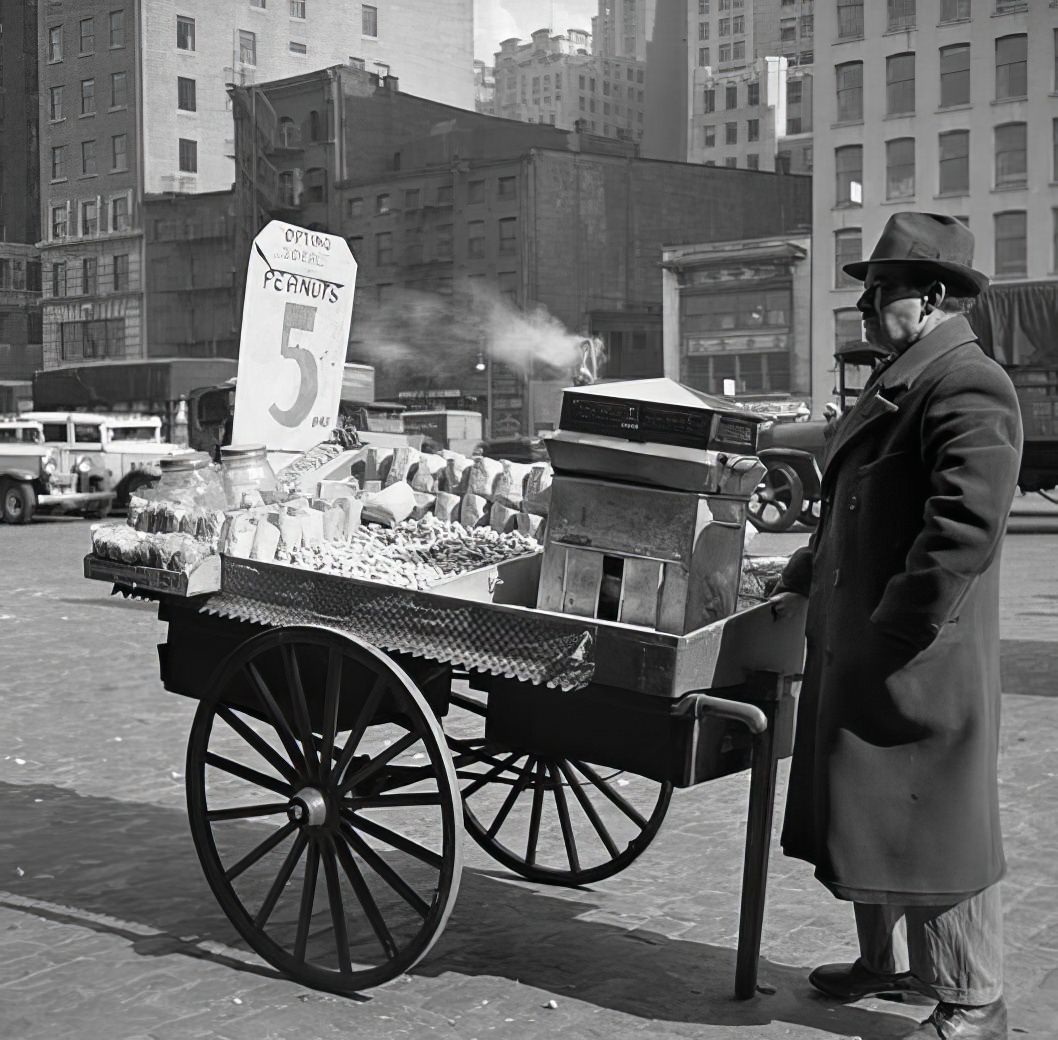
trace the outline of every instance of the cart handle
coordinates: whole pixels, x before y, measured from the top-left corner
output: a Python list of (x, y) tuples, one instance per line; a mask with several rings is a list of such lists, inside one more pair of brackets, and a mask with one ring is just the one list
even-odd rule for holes
[(677, 714), (712, 715), (730, 719), (741, 722), (754, 734), (761, 734), (767, 729), (768, 723), (764, 712), (754, 705), (700, 692), (690, 692), (680, 699), (675, 709)]

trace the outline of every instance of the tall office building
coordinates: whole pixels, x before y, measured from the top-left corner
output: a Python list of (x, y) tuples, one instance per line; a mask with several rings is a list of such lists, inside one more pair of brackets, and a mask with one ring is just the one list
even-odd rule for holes
[(861, 339), (860, 317), (854, 306), (861, 289), (840, 268), (869, 251), (893, 211), (916, 209), (945, 213), (967, 222), (976, 239), (975, 265), (998, 281), (1055, 278), (1058, 260), (1058, 8), (1041, 0), (886, 0), (839, 0), (817, 6), (815, 103), (818, 125), (831, 127), (825, 146), (816, 147), (813, 190), (814, 245), (813, 300), (813, 404), (817, 413), (834, 392), (833, 352), (838, 343)]
[(633, 59), (641, 62), (648, 60), (647, 48), (653, 37), (657, 0), (599, 0), (597, 16), (593, 18), (593, 32), (597, 54), (602, 57)]
[[(40, 10), (38, 47), (42, 127), (40, 148), (44, 306), (44, 364), (156, 354), (144, 315), (147, 248), (143, 218), (144, 199), (155, 194), (226, 191), (234, 183), (234, 130), (227, 87), (291, 76), (340, 63), (384, 74), (399, 72), (408, 88), (433, 100), (474, 109), (473, 0), (388, 0), (384, 5), (330, 0), (237, 0), (220, 4), (204, 0), (185, 0), (177, 7), (165, 0), (51, 0)], [(166, 343), (162, 352), (171, 354), (180, 344)]]

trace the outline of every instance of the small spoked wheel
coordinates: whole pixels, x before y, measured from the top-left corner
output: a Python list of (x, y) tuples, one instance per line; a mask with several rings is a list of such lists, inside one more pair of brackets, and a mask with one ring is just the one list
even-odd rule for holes
[(768, 468), (763, 478), (752, 494), (747, 505), (749, 520), (760, 530), (777, 533), (789, 530), (801, 515), (804, 502), (804, 489), (798, 473), (790, 466), (784, 463), (773, 463)]
[(439, 723), (419, 689), (404, 671), (377, 649), (326, 629), (306, 627), (269, 630), (242, 643), (218, 670), (194, 717), (187, 755), (187, 802), (193, 837), (206, 877), (223, 910), (253, 950), (276, 968), (305, 985), (346, 994), (378, 985), (410, 969), (426, 954), (442, 930), (456, 898), (462, 864), (460, 803), (455, 773)]
[(514, 872), (532, 881), (571, 886), (595, 883), (622, 871), (646, 849), (659, 829), (671, 799), (673, 785), (572, 758), (549, 757), (495, 746), (484, 740), (485, 697), (453, 691), (445, 728), (458, 775), (466, 830), (487, 853)]

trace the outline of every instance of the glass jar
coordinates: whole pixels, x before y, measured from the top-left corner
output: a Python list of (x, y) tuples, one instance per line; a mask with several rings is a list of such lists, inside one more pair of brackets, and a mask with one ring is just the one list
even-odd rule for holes
[(229, 508), (240, 508), (243, 504), (244, 493), (257, 491), (265, 503), (275, 501), (277, 485), (274, 471), (268, 461), (266, 446), (258, 444), (239, 444), (221, 446), (221, 474)]
[(195, 533), (199, 519), (213, 511), (222, 510), (226, 507), (226, 498), (220, 476), (209, 455), (203, 452), (188, 452), (159, 459), (160, 478), (153, 488), (142, 496), (144, 503), (130, 499), (128, 523), (142, 530), (165, 533), (178, 532)]

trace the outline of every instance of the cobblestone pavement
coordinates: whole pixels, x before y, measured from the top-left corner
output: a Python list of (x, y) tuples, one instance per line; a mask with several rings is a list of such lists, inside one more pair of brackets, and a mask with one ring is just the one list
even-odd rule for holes
[[(930, 1006), (871, 1000), (844, 1007), (814, 996), (804, 977), (815, 963), (854, 956), (852, 913), (814, 882), (806, 865), (782, 857), (773, 843), (761, 968), (762, 995), (744, 1003), (731, 997), (748, 776), (741, 775), (676, 793), (667, 818), (650, 849), (622, 874), (586, 889), (566, 890), (516, 881), (468, 840), (460, 898), (439, 944), (414, 971), (355, 1000), (321, 994), (280, 978), (243, 945), (208, 891), (188, 832), (183, 785), (185, 742), (195, 704), (161, 690), (155, 646), (165, 635), (151, 607), (109, 596), (109, 586), (79, 578), (89, 525), (76, 519), (0, 528), (0, 967), (0, 1039), (18, 1040), (267, 1040), (422, 1037), (463, 1038), (749, 1038), (753, 1040), (902, 1037)], [(1058, 667), (1058, 512), (1039, 509), (1030, 528), (1051, 534), (1010, 534), (1004, 556), (1002, 801), (1010, 871), (1004, 887), (1012, 1036), (1058, 1037)], [(758, 537), (755, 553), (789, 552), (803, 534)]]

